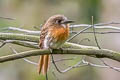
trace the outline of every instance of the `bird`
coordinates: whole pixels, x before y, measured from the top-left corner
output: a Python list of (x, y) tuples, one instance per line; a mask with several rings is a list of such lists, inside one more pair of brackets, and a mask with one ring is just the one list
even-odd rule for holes
[[(48, 19), (44, 24), (41, 29), (39, 44), (39, 48), (42, 49), (57, 49), (61, 47), (65, 42), (68, 38), (69, 36), (69, 28), (70, 24), (69, 23), (75, 22), (72, 20), (66, 19), (68, 18), (63, 15), (59, 14), (56, 15), (54, 15), (49, 18)], [(41, 55), (38, 63), (38, 71), (39, 75), (41, 72), (43, 75), (47, 74), (47, 73), (49, 66), (50, 59), (50, 55), (46, 54), (48, 55)]]

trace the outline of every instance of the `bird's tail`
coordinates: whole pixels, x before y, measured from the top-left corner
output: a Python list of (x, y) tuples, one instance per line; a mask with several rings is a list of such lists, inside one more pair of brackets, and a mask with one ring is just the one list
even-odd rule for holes
[(38, 67), (38, 73), (40, 74), (42, 70), (42, 74), (45, 75), (47, 72), (48, 71), (49, 59), (50, 56), (48, 55), (41, 55), (39, 60)]

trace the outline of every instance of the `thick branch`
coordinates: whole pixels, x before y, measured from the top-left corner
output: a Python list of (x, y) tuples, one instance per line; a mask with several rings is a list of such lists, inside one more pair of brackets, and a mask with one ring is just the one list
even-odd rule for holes
[[(65, 50), (62, 52), (58, 50), (59, 51), (54, 52), (54, 54), (58, 53), (59, 54), (75, 54), (84, 55), (93, 56), (91, 55), (95, 56), (100, 57), (104, 58), (103, 57), (112, 59), (120, 62), (120, 53), (110, 50), (105, 50), (107, 49), (100, 50), (96, 47), (90, 46), (86, 46), (73, 43), (66, 42), (63, 46), (63, 47), (68, 48), (76, 49), (74, 50)], [(17, 41), (13, 41), (14, 44), (16, 44), (29, 47), (29, 46), (32, 47), (37, 48), (39, 47), (32, 45), (34, 46), (30, 45), (29, 44), (29, 43), (24, 44), (24, 41), (33, 42), (38, 43), (39, 41), (39, 36), (27, 35), (20, 34), (10, 33), (0, 33), (0, 39), (3, 40), (18, 40), (22, 41), (22, 43), (18, 41), (17, 43)], [(23, 53), (11, 55), (2, 57), (0, 57), (0, 62), (6, 62), (4, 61), (19, 59), (25, 57), (40, 55), (50, 53), (49, 50), (32, 50), (34, 51), (21, 52)], [(77, 48), (79, 50), (76, 50)]]
[[(65, 49), (63, 50), (53, 50), (53, 53), (51, 54), (69, 54), (67, 55), (71, 54), (82, 55), (95, 56), (99, 58), (107, 58), (115, 60), (119, 62), (120, 62), (120, 53), (113, 51), (105, 49), (96, 50), (98, 49), (94, 50), (96, 49)], [(26, 57), (35, 56), (39, 55), (48, 54), (50, 53), (50, 50), (45, 50), (41, 49), (43, 50), (38, 49), (36, 50), (34, 50), (22, 52), (18, 54), (14, 54), (0, 57), (0, 63), (8, 61), (10, 61), (23, 58)]]

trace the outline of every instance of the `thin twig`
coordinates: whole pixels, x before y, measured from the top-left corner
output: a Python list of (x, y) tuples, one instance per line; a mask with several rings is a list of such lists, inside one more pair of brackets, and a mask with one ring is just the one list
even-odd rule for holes
[(94, 25), (96, 26), (100, 26), (105, 25), (116, 24), (120, 24), (120, 22), (108, 22), (106, 23), (99, 23)]
[(86, 66), (86, 64), (82, 64), (82, 61), (80, 61), (74, 65), (69, 67), (61, 72), (64, 73), (65, 73), (73, 69), (74, 68), (78, 68), (78, 64), (80, 68), (81, 67)]
[(97, 38), (95, 33), (94, 22), (94, 17), (92, 15), (92, 25), (94, 37), (96, 43), (98, 48), (101, 49), (101, 47), (99, 46)]
[[(92, 18), (92, 22), (94, 35), (95, 40), (98, 48), (101, 49), (101, 48), (98, 43), (97, 38), (95, 34), (95, 30), (94, 26), (93, 15)], [(117, 69), (104, 62), (104, 60), (100, 59), (98, 59), (102, 61), (104, 65), (108, 66), (110, 68), (119, 72), (120, 72), (120, 70)], [(112, 22), (111, 24), (113, 24)], [(117, 24), (118, 24), (118, 23), (117, 22)], [(104, 23), (104, 25), (105, 25), (105, 24)]]
[(63, 73), (62, 72), (57, 66), (54, 60), (54, 58), (52, 54), (51, 53), (51, 58), (52, 62), (54, 65), (56, 69), (59, 73)]
[(80, 44), (84, 41), (89, 41), (90, 43), (90, 39), (86, 38), (83, 39), (79, 42), (77, 43)]
[[(94, 27), (97, 28), (101, 28), (112, 29), (116, 29), (120, 30), (120, 28), (119, 27), (109, 26), (103, 26), (105, 25), (116, 24), (120, 24), (120, 22), (108, 22), (106, 23), (102, 23), (94, 24)], [(74, 25), (71, 25), (70, 28), (74, 28), (85, 27), (91, 26), (93, 25), (85, 24), (78, 24)]]
[(85, 31), (90, 28), (92, 27), (90, 26), (87, 27), (80, 31), (79, 32), (68, 39), (67, 42), (71, 40), (81, 33)]
[(11, 43), (15, 41), (13, 40), (4, 40), (6, 41), (1, 40), (0, 42), (2, 43), (0, 46), (0, 48), (7, 44), (7, 43)]
[[(36, 63), (25, 58), (23, 58), (23, 60), (31, 64), (38, 65), (38, 63)], [(15, 49), (10, 46), (9, 45), (10, 49), (14, 52), (12, 53), (18, 54), (18, 53)]]
[[(100, 32), (96, 32), (94, 33), (96, 34), (109, 34), (120, 33), (119, 31), (115, 32), (117, 31), (108, 31), (102, 32), (98, 31)], [(81, 32), (84, 33), (93, 33), (95, 32), (93, 32), (88, 31), (90, 32), (87, 31), (85, 32)], [(77, 31), (73, 31), (70, 33), (74, 33), (75, 34), (79, 32)]]
[(104, 65), (116, 71), (120, 72), (120, 68), (113, 67), (107, 64), (104, 60), (100, 59), (101, 61), (101, 63), (102, 61)]
[(4, 41), (1, 41), (0, 49), (1, 48), (6, 44)]
[[(101, 47), (99, 46), (97, 38), (95, 32), (94, 24), (93, 15), (92, 17), (92, 22), (94, 35), (95, 40), (98, 48), (101, 49)], [(118, 69), (115, 69), (111, 66), (104, 62), (104, 60), (100, 59), (98, 60), (100, 60), (104, 63), (103, 64), (107, 66), (112, 69), (120, 72)], [(112, 23), (111, 22), (111, 24), (112, 24)], [(105, 24), (104, 23), (104, 25), (105, 25)]]
[[(76, 65), (71, 66), (61, 72), (64, 73), (65, 73), (75, 68), (78, 68), (86, 66), (90, 66), (98, 68), (108, 68), (110, 66), (99, 65), (88, 62), (83, 59), (82, 60), (75, 64)], [(115, 67), (111, 67), (117, 70), (118, 72), (120, 69), (120, 68)]]
[(24, 29), (13, 27), (9, 27), (7, 28), (3, 28), (3, 30), (16, 31), (27, 34), (31, 35), (29, 34), (34, 35), (40, 35), (40, 31), (36, 31)]
[(1, 19), (13, 20), (15, 20), (15, 18), (5, 17), (0, 16)]

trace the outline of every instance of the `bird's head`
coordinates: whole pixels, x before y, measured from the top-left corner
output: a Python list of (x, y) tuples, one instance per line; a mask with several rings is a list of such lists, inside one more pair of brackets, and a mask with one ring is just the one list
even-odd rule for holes
[(51, 25), (49, 26), (54, 26), (54, 25), (62, 27), (66, 27), (69, 23), (73, 23), (74, 21), (67, 19), (68, 18), (63, 15), (53, 15), (55, 16), (51, 16), (46, 22), (46, 24)]

